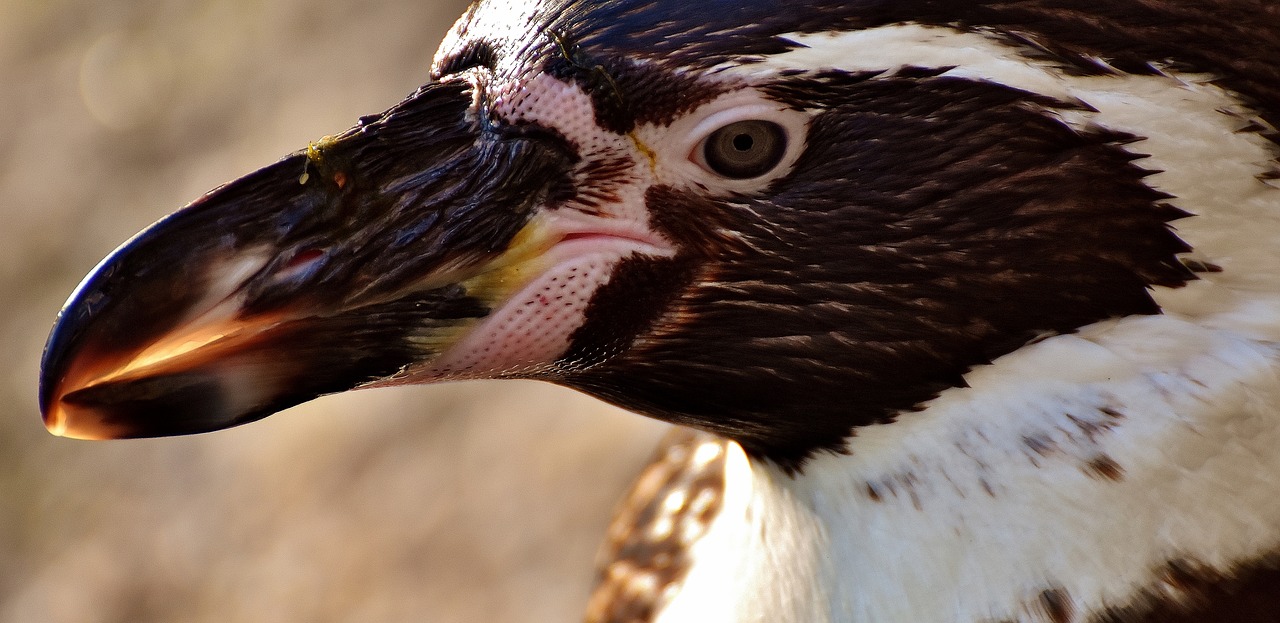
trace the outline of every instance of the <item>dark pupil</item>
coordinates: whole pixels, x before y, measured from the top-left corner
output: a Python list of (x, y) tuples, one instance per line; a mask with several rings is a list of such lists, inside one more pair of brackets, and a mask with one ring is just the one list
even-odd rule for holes
[(769, 172), (780, 162), (786, 150), (786, 138), (784, 129), (776, 123), (760, 120), (747, 120), (732, 123), (717, 130), (708, 137), (704, 145), (704, 157), (709, 168), (718, 174), (735, 179), (745, 179), (759, 176)]

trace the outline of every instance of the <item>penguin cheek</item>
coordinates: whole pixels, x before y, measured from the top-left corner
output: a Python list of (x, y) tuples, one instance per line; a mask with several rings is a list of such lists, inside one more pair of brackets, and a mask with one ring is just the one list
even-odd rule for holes
[(493, 306), (493, 311), (434, 359), (397, 377), (391, 384), (427, 382), (445, 380), (503, 377), (545, 377), (558, 369), (558, 362), (569, 349), (575, 334), (585, 323), (591, 301), (599, 290), (610, 282), (619, 264), (626, 258), (651, 256), (665, 252), (631, 239), (608, 236), (585, 236), (563, 240), (540, 256), (510, 268), (497, 280), (524, 284)]
[(428, 375), (443, 378), (468, 378), (535, 375), (543, 371), (568, 349), (571, 335), (583, 324), (585, 312), (592, 295), (598, 287), (608, 282), (611, 271), (618, 258), (605, 253), (596, 253), (563, 262), (534, 279), (454, 346), (449, 349), (432, 365)]

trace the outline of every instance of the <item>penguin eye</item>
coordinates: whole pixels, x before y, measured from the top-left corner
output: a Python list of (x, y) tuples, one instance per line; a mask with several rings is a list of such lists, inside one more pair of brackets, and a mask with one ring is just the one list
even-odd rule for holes
[(700, 148), (702, 164), (712, 172), (730, 179), (747, 179), (761, 176), (773, 170), (782, 160), (787, 151), (787, 135), (783, 127), (775, 122), (761, 120), (744, 120), (730, 123), (714, 131), (704, 139)]

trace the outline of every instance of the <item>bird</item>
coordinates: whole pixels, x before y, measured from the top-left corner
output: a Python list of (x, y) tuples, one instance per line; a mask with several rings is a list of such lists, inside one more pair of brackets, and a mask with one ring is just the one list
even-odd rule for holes
[(318, 396), (352, 389), (469, 379), (542, 379), (678, 426), (624, 499), (608, 532), (587, 622), (1255, 622), (1280, 620), (1280, 10), (1264, 0), (481, 0), (471, 5), (442, 42), (425, 85), (388, 110), (206, 194), (126, 242), (82, 281), (60, 313), (43, 355), (39, 406), (53, 434), (92, 439), (193, 434), (244, 424)]

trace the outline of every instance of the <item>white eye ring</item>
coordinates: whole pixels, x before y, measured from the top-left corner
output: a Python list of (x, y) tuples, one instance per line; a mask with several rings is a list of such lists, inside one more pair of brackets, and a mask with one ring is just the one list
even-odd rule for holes
[[(687, 131), (673, 123), (672, 131), (684, 130), (686, 159), (697, 167), (698, 178), (702, 178), (708, 186), (719, 186), (733, 191), (744, 192), (759, 188), (762, 184), (787, 173), (804, 148), (809, 114), (766, 99), (753, 90), (745, 89), (730, 94), (704, 107), (710, 114), (695, 113), (685, 120)], [(743, 140), (745, 134), (750, 140)]]
[[(637, 158), (650, 160), (657, 183), (717, 195), (747, 194), (761, 191), (772, 181), (788, 174), (806, 146), (810, 120), (817, 111), (796, 109), (769, 98), (753, 86), (744, 86), (725, 93), (674, 120), (667, 125), (647, 124), (637, 127), (630, 138), (638, 145)], [(705, 144), (716, 132), (733, 124), (748, 121), (776, 125), (776, 139), (781, 139), (785, 146), (776, 162), (765, 162), (753, 170), (748, 169), (726, 176), (723, 171), (718, 172), (706, 158)]]

